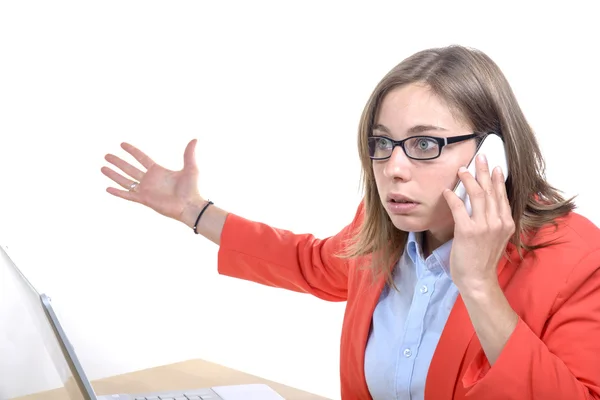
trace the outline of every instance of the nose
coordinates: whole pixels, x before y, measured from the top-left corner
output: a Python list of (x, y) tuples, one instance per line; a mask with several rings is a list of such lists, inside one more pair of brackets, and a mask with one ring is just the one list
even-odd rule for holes
[(399, 145), (393, 151), (385, 166), (384, 171), (384, 175), (388, 178), (395, 180), (407, 181), (411, 179), (411, 174), (412, 160), (408, 158), (403, 150)]

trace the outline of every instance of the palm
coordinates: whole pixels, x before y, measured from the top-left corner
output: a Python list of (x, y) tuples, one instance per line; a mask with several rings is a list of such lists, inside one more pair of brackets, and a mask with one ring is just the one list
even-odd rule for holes
[(145, 205), (161, 214), (175, 219), (179, 219), (186, 205), (201, 198), (197, 186), (198, 173), (194, 157), (195, 139), (187, 145), (184, 155), (184, 168), (179, 171), (169, 170), (157, 164), (141, 151), (128, 144), (123, 144), (123, 148), (144, 166), (148, 171), (143, 172), (125, 161), (111, 154), (106, 156), (106, 160), (118, 167), (124, 174), (128, 175), (131, 179), (106, 167), (102, 168), (103, 173), (125, 189), (130, 189), (131, 183), (140, 182), (134, 190), (121, 190), (113, 188), (107, 188), (108, 192), (116, 196)]
[(192, 173), (185, 171), (170, 171), (158, 165), (155, 165), (148, 170), (144, 177), (140, 182), (138, 193), (139, 202), (155, 210), (160, 213), (169, 217), (176, 218), (180, 216), (185, 206), (189, 200), (197, 195), (197, 190), (195, 186), (195, 177)]

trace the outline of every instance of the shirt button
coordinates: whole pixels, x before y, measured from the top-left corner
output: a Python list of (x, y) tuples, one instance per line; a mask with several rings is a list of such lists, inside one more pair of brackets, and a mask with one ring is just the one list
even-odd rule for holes
[(428, 291), (428, 287), (425, 285), (423, 285), (420, 289), (420, 293), (423, 294), (427, 293)]
[(410, 358), (412, 354), (411, 350), (407, 348), (407, 349), (404, 350), (403, 353), (405, 357)]

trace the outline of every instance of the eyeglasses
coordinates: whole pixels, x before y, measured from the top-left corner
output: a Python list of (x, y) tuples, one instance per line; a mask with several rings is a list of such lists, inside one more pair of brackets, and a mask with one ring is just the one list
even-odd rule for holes
[(398, 141), (392, 139), (384, 136), (369, 136), (368, 141), (369, 155), (372, 160), (384, 160), (390, 158), (393, 151), (396, 146), (400, 146), (409, 158), (417, 160), (431, 160), (439, 157), (444, 146), (472, 139), (482, 135), (479, 133), (444, 138), (429, 136), (414, 136)]

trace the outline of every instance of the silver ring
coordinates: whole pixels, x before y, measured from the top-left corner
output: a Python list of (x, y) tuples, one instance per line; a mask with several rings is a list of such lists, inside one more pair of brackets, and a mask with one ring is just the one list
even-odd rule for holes
[(138, 187), (139, 183), (137, 182), (133, 182), (129, 187), (129, 191), (133, 191)]

